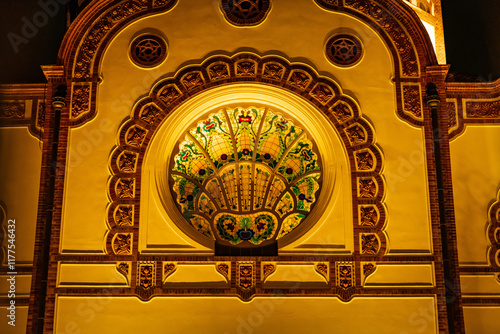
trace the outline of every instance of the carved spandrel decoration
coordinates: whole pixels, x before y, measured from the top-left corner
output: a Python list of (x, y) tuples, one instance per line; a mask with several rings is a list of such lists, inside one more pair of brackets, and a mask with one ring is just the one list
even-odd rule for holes
[(237, 285), (241, 290), (246, 291), (253, 289), (255, 284), (255, 266), (254, 262), (237, 262)]
[(114, 236), (112, 246), (113, 244), (113, 252), (117, 255), (131, 255), (132, 253), (132, 242), (133, 234), (131, 233), (119, 233)]
[(43, 131), (45, 119), (45, 113), (46, 111), (45, 106), (45, 102), (38, 101), (37, 113), (36, 126), (41, 129)]
[(186, 87), (187, 90), (192, 90), (203, 85), (204, 83), (203, 77), (200, 72), (191, 72), (187, 74), (181, 79), (182, 84)]
[(130, 145), (131, 146), (139, 148), (142, 144), (147, 133), (147, 130), (144, 129), (138, 126), (133, 126), (127, 131), (126, 138), (126, 144)]
[(117, 226), (124, 227), (133, 226), (133, 218), (134, 206), (132, 205), (118, 205), (114, 213), (114, 217), (115, 223)]
[(137, 275), (137, 287), (144, 290), (148, 290), (154, 288), (156, 281), (156, 262), (142, 261), (138, 263), (137, 270), (138, 270)]
[(124, 151), (126, 152), (122, 152), (118, 158), (118, 167), (120, 171), (120, 172), (127, 173), (131, 173), (135, 172), (137, 159), (137, 154), (132, 152), (128, 152)]
[(353, 116), (353, 112), (350, 106), (344, 102), (340, 101), (331, 108), (331, 111), (339, 123), (342, 123), (352, 118)]
[(380, 248), (379, 240), (375, 234), (362, 234), (361, 237), (361, 253), (364, 254), (376, 255), (378, 252)]
[(327, 263), (316, 263), (315, 266), (315, 270), (320, 274), (328, 281), (329, 281), (329, 264)]
[(179, 97), (181, 96), (181, 94), (177, 87), (174, 85), (170, 85), (163, 88), (162, 89), (158, 95), (158, 97), (162, 102), (168, 106), (169, 105), (175, 100)]
[(268, 276), (275, 272), (276, 268), (276, 264), (274, 263), (263, 263), (262, 265), (262, 269), (261, 280), (264, 281), (266, 280)]
[(163, 281), (169, 276), (174, 273), (174, 272), (177, 268), (177, 264), (174, 262), (164, 262), (163, 265)]
[(135, 180), (133, 179), (119, 179), (117, 183), (116, 184), (115, 189), (117, 196), (121, 199), (134, 198), (134, 192)]
[(361, 206), (360, 209), (360, 225), (365, 226), (373, 226), (377, 225), (379, 217), (378, 212), (375, 206), (371, 205), (369, 206)]
[(308, 86), (311, 81), (311, 80), (310, 76), (303, 72), (299, 71), (292, 71), (287, 82), (291, 85), (303, 90)]
[(9, 119), (20, 119), (24, 118), (25, 112), (25, 105), (24, 101), (22, 102), (18, 101), (20, 102), (4, 102), (0, 103), (0, 118)]
[(351, 262), (338, 262), (336, 265), (336, 282), (338, 287), (344, 290), (347, 290), (355, 286), (354, 264)]
[(323, 84), (319, 83), (314, 87), (310, 93), (311, 96), (313, 97), (322, 104), (324, 105), (328, 103), (334, 96), (334, 92), (331, 89), (331, 88)]
[(466, 117), (474, 119), (483, 119), (500, 118), (500, 101), (466, 101)]
[(257, 66), (256, 62), (249, 60), (244, 60), (236, 62), (235, 66), (236, 70), (236, 75), (240, 77), (252, 77), (256, 76), (256, 72)]
[(422, 109), (421, 100), (420, 87), (415, 85), (404, 85), (403, 88), (403, 106), (404, 112), (418, 119), (422, 119)]
[(140, 113), (140, 119), (149, 124), (152, 125), (160, 114), (160, 110), (156, 106), (152, 104), (147, 104)]
[(357, 170), (362, 171), (369, 171), (373, 170), (375, 166), (374, 167), (375, 160), (372, 154), (368, 151), (364, 151), (360, 152), (356, 152), (356, 160)]
[(356, 124), (346, 129), (345, 130), (346, 133), (352, 146), (358, 145), (366, 143), (367, 139), (367, 136), (364, 130), (360, 125)]
[(208, 71), (210, 78), (211, 81), (214, 81), (228, 78), (229, 76), (229, 68), (227, 64), (225, 63), (215, 63), (208, 68)]
[(262, 77), (268, 79), (278, 80), (281, 81), (285, 71), (284, 67), (278, 64), (274, 63), (267, 63), (264, 65)]
[(217, 263), (216, 266), (216, 270), (220, 273), (229, 281), (230, 279), (230, 266), (228, 263), (222, 262), (224, 263)]
[(90, 111), (90, 104), (91, 86), (88, 84), (84, 85), (74, 85), (73, 88), (71, 100), (71, 118), (76, 118), (89, 111)]
[(488, 257), (490, 263), (492, 267), (500, 268), (500, 190), (499, 190), (496, 197), (495, 202), (492, 203), (488, 209), (488, 230), (487, 234), (489, 239), (490, 244)]
[(371, 179), (359, 179), (358, 188), (358, 197), (363, 198), (374, 198), (376, 195), (377, 190), (377, 186), (375, 180)]
[[(236, 82), (270, 82), (262, 78), (263, 66), (271, 62), (277, 62), (283, 65), (285, 70), (280, 86), (284, 90), (301, 96), (319, 105), (309, 93), (319, 84), (328, 86), (334, 94), (335, 101), (325, 107), (325, 113), (339, 129), (342, 141), (347, 148), (353, 147), (352, 140), (361, 146), (352, 153), (368, 151), (373, 155), (375, 169), (382, 165), (382, 158), (380, 154), (374, 154), (377, 150), (372, 142), (375, 138), (372, 134), (372, 129), (363, 119), (361, 115), (357, 110), (356, 104), (349, 96), (343, 95), (335, 83), (326, 78), (322, 78), (311, 68), (303, 64), (290, 64), (281, 58), (275, 57), (266, 57), (260, 58), (256, 55), (240, 53), (232, 57), (221, 56), (214, 59), (208, 59), (202, 63), (188, 68), (184, 68), (171, 78), (163, 79), (154, 86), (149, 95), (137, 103), (131, 118), (122, 128), (127, 130), (124, 135), (121, 131), (118, 138), (120, 146), (116, 148), (119, 152), (132, 151), (139, 154), (137, 161), (141, 161), (143, 154), (148, 148), (148, 136), (156, 130), (168, 114), (170, 110), (158, 96), (168, 87), (173, 87), (185, 74), (207, 69), (213, 64), (222, 62), (229, 65), (230, 71), (229, 80)], [(236, 261), (236, 268), (230, 268), (230, 275), (234, 275), (237, 294), (244, 300), (249, 300), (259, 288), (255, 280), (256, 275), (261, 277), (255, 270), (256, 263), (250, 263), (250, 266), (240, 268)], [(352, 195), (362, 201), (361, 206), (373, 205), (382, 211), (375, 212), (377, 221), (376, 225), (368, 225), (373, 231), (378, 233), (385, 217), (383, 205), (379, 205), (384, 194), (383, 184), (379, 185), (378, 180), (379, 171), (373, 170), (369, 174), (374, 181), (376, 190), (374, 198), (359, 198), (356, 192)], [(126, 190), (123, 195), (132, 193), (133, 197), (119, 198), (115, 182), (110, 182), (110, 194), (117, 194), (110, 197), (114, 207), (126, 204), (130, 205), (134, 204), (131, 199), (136, 199), (137, 194)], [(347, 121), (339, 123), (331, 112), (334, 102), (344, 102), (348, 111), (353, 116)], [(303, 90), (289, 82), (293, 73), (302, 73), (311, 79)], [(147, 104), (157, 108), (158, 114), (154, 113), (152, 124), (148, 125), (139, 117), (144, 115), (144, 108)], [(196, 92), (210, 89), (224, 83), (224, 80), (205, 82)], [(175, 95), (172, 101), (177, 106), (189, 98), (190, 94), (183, 94), (176, 96), (179, 91), (174, 90)], [(112, 233), (127, 231), (111, 221)], [(119, 153), (115, 152), (112, 156), (113, 172), (117, 171), (116, 165)], [(356, 162), (351, 167), (354, 177), (365, 179), (356, 169)], [(136, 172), (124, 180), (141, 180), (136, 167)], [(381, 249), (385, 249), (385, 240), (382, 235), (379, 241)], [(210, 77), (209, 72), (202, 72), (206, 79)], [(355, 233), (356, 240), (360, 240), (360, 232)], [(120, 180), (124, 175), (115, 176), (116, 180)], [(140, 147), (140, 152), (132, 147)], [(131, 183), (133, 190), (136, 184)], [(138, 133), (131, 129), (139, 129)], [(250, 288), (244, 291), (245, 287)]]

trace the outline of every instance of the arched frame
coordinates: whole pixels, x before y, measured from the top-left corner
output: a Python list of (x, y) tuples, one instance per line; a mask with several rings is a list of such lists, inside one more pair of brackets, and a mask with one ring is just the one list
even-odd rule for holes
[[(96, 100), (100, 79), (99, 70), (104, 52), (114, 36), (130, 23), (138, 19), (154, 14), (168, 11), (175, 7), (178, 0), (130, 0), (117, 3), (99, 0), (86, 7), (73, 24), (66, 35), (59, 53), (59, 61), (63, 66), (70, 90), (70, 126), (78, 126), (94, 118), (96, 114)], [(416, 14), (405, 5), (396, 0), (367, 1), (363, 0), (313, 0), (324, 10), (348, 14), (361, 20), (378, 32), (390, 50), (394, 63), (394, 76), (393, 80), (396, 84), (397, 112), (400, 117), (412, 125), (423, 126), (422, 86), (426, 66), (438, 65), (429, 37), (425, 34), (425, 29)]]

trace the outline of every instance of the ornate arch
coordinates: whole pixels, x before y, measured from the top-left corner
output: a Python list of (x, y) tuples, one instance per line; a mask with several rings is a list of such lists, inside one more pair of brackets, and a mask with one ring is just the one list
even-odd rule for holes
[[(112, 38), (128, 25), (140, 18), (170, 10), (174, 7), (178, 0), (123, 0), (119, 2), (99, 0), (87, 6), (71, 26), (62, 44), (58, 57), (58, 64), (64, 66), (66, 80), (70, 91), (70, 126), (78, 126), (93, 118), (96, 113), (96, 99), (99, 81), (99, 68), (104, 52)], [(421, 85), (424, 81), (425, 67), (437, 64), (437, 60), (424, 27), (414, 12), (398, 0), (314, 0), (322, 9), (348, 14), (360, 19), (379, 33), (391, 52), (394, 62), (397, 103), (397, 111), (401, 118), (417, 126), (423, 126), (422, 90)]]
[(111, 229), (107, 238), (106, 249), (109, 254), (134, 256), (138, 261), (142, 256), (138, 252), (141, 181), (142, 163), (149, 144), (161, 124), (174, 109), (193, 96), (218, 86), (241, 82), (256, 82), (280, 88), (302, 97), (325, 115), (336, 129), (349, 157), (352, 192), (353, 227), (355, 239), (354, 256), (369, 259), (386, 254), (386, 237), (382, 230), (386, 216), (383, 202), (385, 194), (385, 185), (381, 174), (383, 163), (381, 152), (375, 144), (373, 129), (361, 115), (357, 105), (352, 98), (343, 94), (339, 86), (328, 78), (320, 77), (311, 67), (301, 64), (290, 63), (285, 59), (271, 56), (263, 57), (248, 53), (240, 53), (232, 57), (220, 56), (210, 58), (196, 66), (190, 66), (179, 71), (174, 77), (162, 80), (153, 87), (149, 95), (136, 104), (130, 117), (121, 128), (118, 135), (118, 146), (113, 150), (110, 161), (111, 176), (108, 189), (110, 201), (107, 220)]

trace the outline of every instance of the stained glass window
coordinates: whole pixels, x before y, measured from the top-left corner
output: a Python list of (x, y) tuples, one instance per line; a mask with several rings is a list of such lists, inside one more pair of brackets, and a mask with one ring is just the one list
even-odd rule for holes
[(294, 231), (306, 218), (313, 208), (320, 190), (321, 180), (321, 168), (311, 137), (291, 119), (269, 108), (227, 108), (210, 115), (197, 123), (195, 127), (188, 131), (173, 159), (171, 171), (173, 194), (179, 208), (190, 225), (204, 236), (226, 246), (257, 247), (276, 240)]

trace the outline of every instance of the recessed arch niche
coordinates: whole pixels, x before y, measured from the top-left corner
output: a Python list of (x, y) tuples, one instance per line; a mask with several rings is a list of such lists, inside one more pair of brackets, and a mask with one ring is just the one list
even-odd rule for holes
[[(315, 245), (321, 244), (333, 246), (338, 249), (352, 250), (352, 223), (353, 219), (350, 165), (349, 157), (338, 132), (328, 119), (315, 107), (297, 95), (278, 88), (258, 83), (235, 83), (230, 85), (214, 88), (201, 93), (185, 102), (163, 120), (149, 144), (144, 156), (142, 175), (142, 187), (140, 223), (141, 231), (140, 236), (151, 234), (150, 224), (159, 225), (161, 220), (185, 239), (189, 239), (207, 249), (213, 249), (215, 244), (201, 237), (193, 227), (188, 224), (177, 206), (171, 191), (171, 160), (185, 134), (199, 121), (220, 110), (230, 107), (240, 107), (244, 108), (256, 106), (275, 111), (292, 120), (314, 138), (315, 151), (320, 157), (322, 166), (321, 189), (316, 200), (315, 206), (306, 219), (297, 226), (293, 233), (289, 233), (278, 240), (278, 248), (283, 249), (307, 244), (309, 239)], [(148, 240), (141, 240), (142, 245), (152, 250)], [(150, 221), (153, 214), (156, 221)]]

